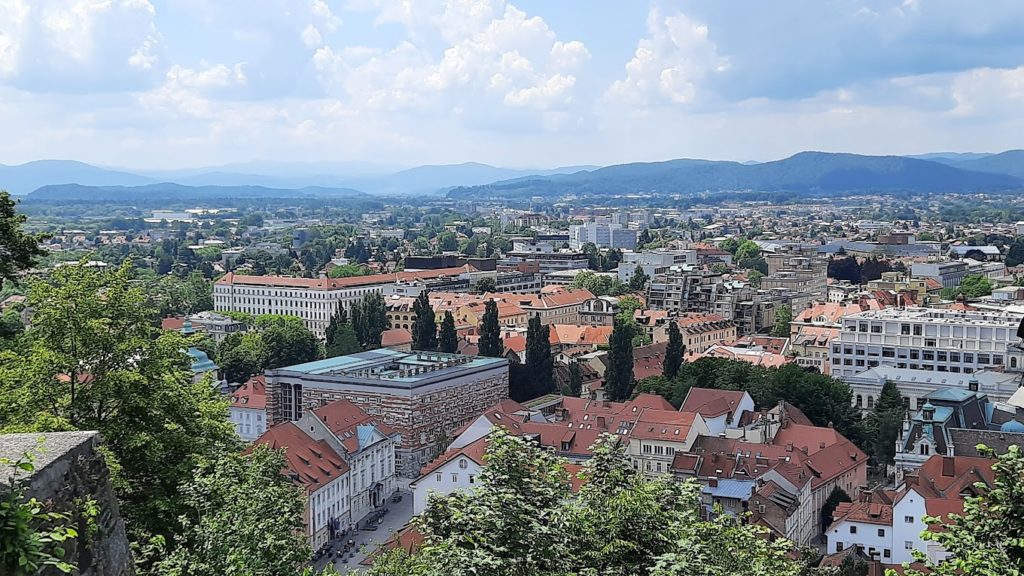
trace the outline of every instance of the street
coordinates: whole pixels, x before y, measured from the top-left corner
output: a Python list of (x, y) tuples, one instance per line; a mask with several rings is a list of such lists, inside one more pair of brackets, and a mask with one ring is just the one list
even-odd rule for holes
[[(357, 533), (343, 537), (334, 543), (333, 551), (338, 551), (349, 538), (355, 542), (355, 550), (342, 558), (339, 551), (339, 557), (333, 560), (335, 567), (340, 574), (356, 574), (366, 567), (359, 564), (381, 544), (409, 522), (412, 517), (413, 502), (412, 495), (406, 484), (400, 490), (403, 499), (397, 503), (389, 501), (387, 505), (388, 513), (384, 515), (376, 530), (368, 530), (360, 529)], [(330, 560), (325, 557), (317, 560), (314, 565), (318, 574), (325, 568)], [(360, 520), (359, 527), (365, 526), (365, 520)]]

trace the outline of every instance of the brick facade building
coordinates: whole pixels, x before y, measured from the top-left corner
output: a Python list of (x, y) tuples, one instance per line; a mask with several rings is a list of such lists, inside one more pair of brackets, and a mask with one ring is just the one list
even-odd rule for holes
[(398, 474), (407, 477), (417, 477), (420, 469), (443, 449), (442, 443), (460, 427), (508, 395), (508, 361), (504, 358), (489, 358), (428, 352), (407, 352), (385, 348), (267, 371), (267, 411), (271, 424), (299, 420), (307, 412), (335, 400), (347, 399), (401, 434), (395, 460)]

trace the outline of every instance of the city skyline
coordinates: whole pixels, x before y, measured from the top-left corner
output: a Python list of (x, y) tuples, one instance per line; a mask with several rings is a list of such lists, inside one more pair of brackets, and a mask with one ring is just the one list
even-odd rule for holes
[(0, 146), (0, 163), (15, 164), (42, 158), (64, 158), (131, 169), (196, 167), (260, 160), (301, 161), (369, 161), (406, 165), (476, 162), (528, 168), (659, 160), (686, 157), (754, 161), (782, 158), (805, 149), (871, 154), (910, 154), (943, 151), (993, 152), (1022, 147), (1017, 137), (1024, 125), (1024, 39), (1016, 32), (1024, 22), (1024, 6), (1009, 2), (964, 7), (955, 3), (807, 2), (765, 7), (757, 3), (663, 2), (648, 3), (504, 1), (398, 2), (383, 0), (271, 2), (255, 8), (232, 2), (66, 1), (16, 2), (0, 4), (0, 121), (8, 128)]

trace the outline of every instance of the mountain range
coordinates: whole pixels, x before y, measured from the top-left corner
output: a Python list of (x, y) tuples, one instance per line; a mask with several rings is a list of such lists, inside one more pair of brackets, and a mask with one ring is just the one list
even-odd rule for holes
[(448, 193), (452, 198), (514, 197), (535, 196), (554, 197), (566, 195), (602, 197), (636, 194), (690, 194), (721, 191), (820, 193), (864, 192), (955, 193), (1013, 190), (1024, 188), (1024, 151), (1010, 151), (993, 155), (943, 155), (941, 161), (899, 156), (870, 156), (840, 153), (802, 152), (785, 159), (761, 163), (747, 163), (685, 159), (660, 162), (623, 164), (570, 174), (515, 179), (482, 186), (455, 188)]
[(741, 162), (686, 159), (605, 166), (570, 166), (541, 170), (497, 167), (478, 163), (421, 166), (408, 168), (388, 164), (351, 162), (256, 162), (204, 168), (163, 171), (135, 171), (99, 167), (75, 161), (44, 160), (13, 166), (0, 165), (0, 188), (36, 200), (122, 200), (165, 194), (174, 199), (337, 196), (358, 194), (417, 195), (445, 193), (461, 199), (572, 195), (602, 197), (636, 194), (696, 194), (721, 191), (794, 192), (798, 193), (885, 192), (929, 193), (1015, 190), (1024, 188), (1024, 150), (1012, 150), (996, 154), (943, 152), (910, 156), (870, 156), (842, 153), (802, 152), (785, 159), (767, 162)]
[(153, 171), (134, 171), (99, 167), (75, 161), (57, 160), (41, 160), (13, 166), (0, 165), (0, 187), (16, 195), (26, 195), (46, 186), (70, 184), (101, 187), (116, 186), (138, 186), (167, 183), (198, 187), (259, 187), (297, 190), (315, 188), (338, 189), (354, 189), (371, 194), (416, 195), (435, 193), (456, 186), (473, 186), (526, 176), (542, 176), (596, 169), (596, 166), (574, 166), (542, 170), (498, 167), (477, 163), (446, 165), (429, 165), (409, 168), (385, 164), (347, 162), (257, 162), (195, 169)]

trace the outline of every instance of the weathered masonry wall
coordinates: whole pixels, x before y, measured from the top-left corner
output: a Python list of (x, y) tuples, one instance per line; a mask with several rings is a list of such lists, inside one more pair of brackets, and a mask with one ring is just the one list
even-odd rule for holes
[[(16, 461), (26, 453), (33, 453), (35, 470), (30, 479), (28, 495), (36, 498), (51, 510), (69, 513), (72, 517), (71, 524), (78, 530), (79, 538), (67, 542), (67, 559), (78, 566), (80, 576), (134, 576), (134, 567), (122, 517), (109, 478), (109, 470), (102, 454), (97, 449), (99, 438), (98, 432), (62, 432), (0, 435), (0, 456)], [(94, 535), (88, 539), (85, 520), (79, 515), (80, 507), (75, 501), (84, 501), (93, 499), (99, 508)], [(11, 474), (9, 467), (0, 467), (0, 482), (6, 483)]]

